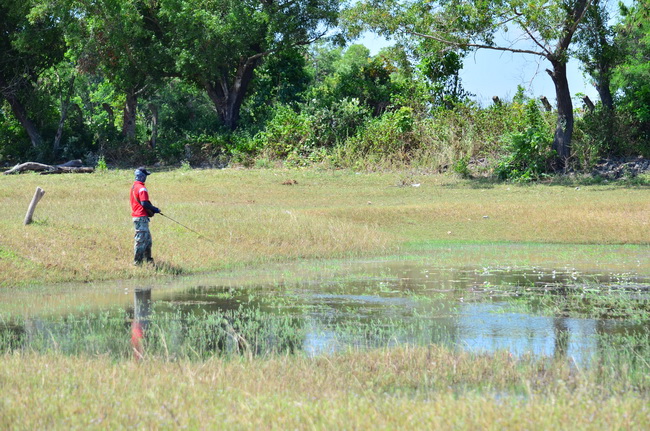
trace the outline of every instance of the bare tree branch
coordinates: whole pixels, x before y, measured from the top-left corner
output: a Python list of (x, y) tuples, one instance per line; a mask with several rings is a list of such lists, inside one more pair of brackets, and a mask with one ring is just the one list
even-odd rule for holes
[[(534, 36), (525, 23), (517, 20), (517, 23), (524, 31), (532, 41), (546, 53), (545, 57), (551, 56), (552, 52)], [(514, 6), (513, 12), (518, 18), (524, 15), (519, 13)]]
[(532, 50), (520, 49), (496, 46), (493, 46), (482, 44), (456, 42), (447, 40), (433, 35), (416, 32), (412, 31), (408, 31), (408, 33), (413, 35), (435, 40), (445, 44), (454, 46), (459, 47), (471, 47), (479, 49), (487, 49), (501, 51), (511, 52), (516, 53), (529, 54), (541, 56), (546, 58), (547, 56), (546, 52), (541, 52)]
[[(574, 22), (570, 27), (565, 30), (564, 36), (558, 41), (556, 50), (561, 49), (565, 50), (568, 46), (572, 37), (587, 11), (593, 0), (582, 0), (583, 5), (579, 5), (573, 12), (580, 15), (574, 17)], [(578, 9), (583, 6), (582, 10)]]
[[(246, 59), (245, 64), (248, 64), (258, 59), (278, 51), (279, 51), (287, 46), (282, 45), (278, 46), (278, 47), (261, 52), (254, 55)], [(288, 45), (289, 46), (300, 46), (309, 45), (315, 42), (325, 36), (326, 31), (321, 33), (310, 39), (305, 40), (296, 42)]]

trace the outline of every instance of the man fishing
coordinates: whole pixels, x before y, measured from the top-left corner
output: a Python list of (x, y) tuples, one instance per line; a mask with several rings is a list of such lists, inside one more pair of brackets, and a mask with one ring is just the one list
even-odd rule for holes
[(147, 176), (151, 174), (143, 167), (139, 167), (135, 172), (135, 180), (131, 189), (130, 198), (133, 220), (135, 228), (134, 261), (134, 265), (141, 265), (143, 261), (153, 263), (153, 259), (151, 255), (152, 240), (149, 228), (149, 219), (157, 213), (162, 213), (159, 209), (151, 204), (145, 183)]

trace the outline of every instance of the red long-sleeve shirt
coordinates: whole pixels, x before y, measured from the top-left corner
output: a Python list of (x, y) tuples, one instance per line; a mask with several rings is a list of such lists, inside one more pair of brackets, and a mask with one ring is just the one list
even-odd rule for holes
[(145, 209), (140, 202), (149, 201), (149, 197), (148, 192), (144, 183), (139, 181), (135, 181), (132, 187), (130, 195), (130, 199), (132, 211), (132, 217), (147, 217), (148, 215)]

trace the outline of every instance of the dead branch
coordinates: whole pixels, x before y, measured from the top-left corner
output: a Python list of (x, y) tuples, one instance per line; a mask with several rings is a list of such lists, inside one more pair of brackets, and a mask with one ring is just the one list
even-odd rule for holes
[(90, 173), (94, 172), (94, 168), (90, 167), (84, 167), (80, 160), (74, 160), (58, 165), (50, 165), (34, 162), (28, 162), (17, 165), (2, 173), (5, 175), (13, 174), (31, 171), (32, 172), (39, 172), (43, 175), (48, 174), (75, 173)]

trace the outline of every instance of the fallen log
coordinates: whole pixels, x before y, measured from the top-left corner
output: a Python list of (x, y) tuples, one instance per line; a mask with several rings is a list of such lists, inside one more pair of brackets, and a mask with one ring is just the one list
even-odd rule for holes
[(4, 172), (5, 175), (23, 172), (28, 171), (36, 171), (36, 172), (48, 170), (55, 168), (53, 166), (34, 162), (28, 162), (26, 163), (18, 164), (11, 169)]
[(83, 165), (82, 161), (78, 159), (76, 160), (71, 160), (67, 162), (62, 164), (56, 165), (57, 169), (59, 167), (82, 167)]
[(95, 168), (82, 166), (82, 162), (79, 160), (73, 160), (63, 164), (57, 165), (50, 165), (34, 162), (28, 162), (17, 165), (2, 173), (5, 175), (26, 172), (26, 171), (39, 172), (43, 175), (48, 174), (75, 173), (93, 173)]
[(57, 174), (70, 173), (93, 173), (95, 168), (89, 167), (55, 167), (55, 170), (44, 171), (39, 174), (42, 175)]

